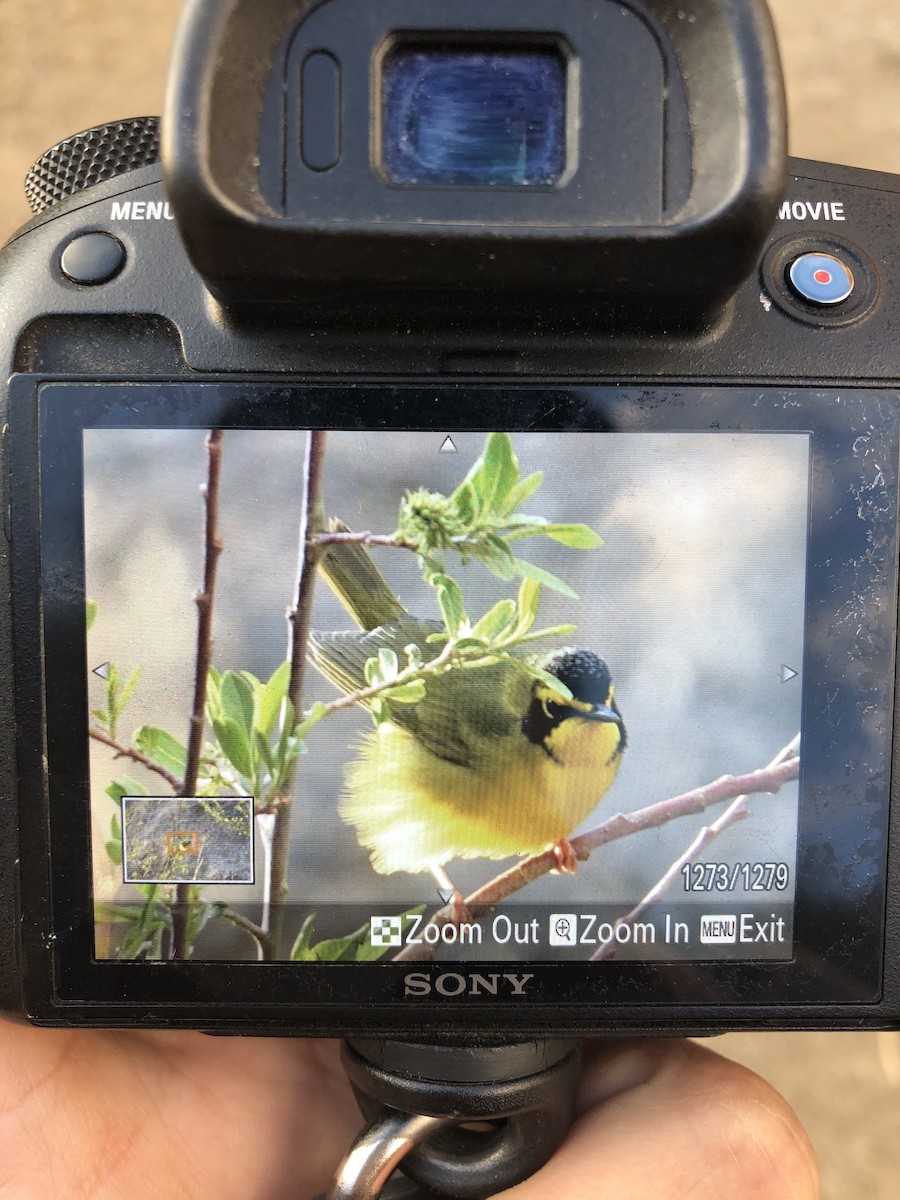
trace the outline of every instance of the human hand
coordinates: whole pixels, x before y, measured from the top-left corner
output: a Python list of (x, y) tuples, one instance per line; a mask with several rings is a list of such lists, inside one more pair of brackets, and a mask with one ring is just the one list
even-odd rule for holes
[(792, 1110), (771, 1086), (746, 1068), (688, 1041), (643, 1039), (586, 1043), (584, 1071), (576, 1121), (558, 1153), (536, 1176), (504, 1194), (510, 1200), (733, 1200), (816, 1200), (819, 1196), (818, 1168), (809, 1139)]
[[(338, 1043), (320, 1040), (213, 1038), (194, 1033), (39, 1030), (4, 1024), (0, 1029), (0, 1196), (16, 1200), (271, 1200), (305, 1200), (326, 1189), (333, 1172), (362, 1123), (340, 1065)], [(790, 1109), (769, 1086), (745, 1069), (691, 1043), (646, 1041), (588, 1044), (577, 1122), (553, 1160), (539, 1174), (505, 1194), (512, 1200), (719, 1200), (814, 1200), (818, 1195), (817, 1169), (807, 1138)]]

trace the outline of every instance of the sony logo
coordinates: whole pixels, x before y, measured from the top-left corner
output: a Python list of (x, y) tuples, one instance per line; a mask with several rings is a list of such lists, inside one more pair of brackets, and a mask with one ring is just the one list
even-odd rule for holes
[(422, 972), (416, 972), (405, 975), (405, 996), (426, 996), (435, 993), (445, 997), (478, 997), (488, 995), (496, 996), (502, 993), (520, 997), (524, 995), (526, 985), (534, 978), (534, 974), (478, 974), (464, 975), (452, 972), (443, 973), (434, 977)]

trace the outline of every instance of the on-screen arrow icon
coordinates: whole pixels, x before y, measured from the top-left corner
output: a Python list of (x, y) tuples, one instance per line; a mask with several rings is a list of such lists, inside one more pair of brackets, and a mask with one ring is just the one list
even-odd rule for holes
[(111, 665), (108, 661), (93, 669), (92, 672), (104, 680), (108, 680)]
[(786, 683), (798, 676), (798, 672), (783, 663), (780, 672), (780, 676), (782, 683)]
[(444, 904), (449, 904), (455, 895), (455, 889), (451, 888), (438, 887), (438, 893)]
[(439, 453), (446, 454), (454, 454), (458, 453), (458, 449), (449, 434), (445, 439), (440, 448)]

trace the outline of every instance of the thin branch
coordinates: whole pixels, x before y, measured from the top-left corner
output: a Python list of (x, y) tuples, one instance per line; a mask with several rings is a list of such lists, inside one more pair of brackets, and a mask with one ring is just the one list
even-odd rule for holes
[[(205, 511), (204, 573), (202, 589), (195, 597), (198, 614), (197, 645), (195, 663), (194, 694), (187, 750), (185, 775), (179, 794), (186, 798), (196, 793), (204, 736), (207, 683), (212, 657), (212, 628), (217, 568), (222, 549), (218, 531), (218, 508), (223, 432), (211, 429), (206, 438), (208, 462), (207, 481), (203, 488)], [(187, 958), (190, 951), (188, 944), (188, 922), (191, 893), (191, 883), (178, 883), (176, 889), (172, 912), (172, 959), (179, 960)]]
[[(429, 662), (406, 667), (394, 677), (344, 695), (323, 705), (316, 719), (315, 724), (336, 712), (347, 709), (407, 684), (445, 673), (456, 666), (478, 667), (492, 665), (512, 657), (505, 648), (494, 648), (479, 646), (459, 646), (451, 639), (439, 655)], [(506, 644), (511, 646), (518, 645), (534, 640), (534, 635), (528, 634)], [(300, 717), (301, 722), (312, 717), (312, 712), (306, 712)], [(546, 631), (548, 636), (555, 631)]]
[[(619, 814), (570, 841), (578, 861), (585, 861), (600, 847), (647, 829), (656, 828), (676, 819), (700, 813), (718, 804), (745, 799), (747, 795), (760, 792), (775, 793), (786, 783), (799, 777), (799, 758), (782, 761), (777, 758), (768, 768), (737, 777), (727, 775), (705, 786), (627, 814)], [(520, 861), (466, 897), (465, 907), (474, 919), (488, 915), (502, 901), (558, 867), (556, 855), (550, 850)], [(432, 957), (432, 949), (424, 942), (420, 945), (407, 947), (394, 956), (395, 961), (426, 961)], [(459, 908), (448, 905), (437, 912), (428, 923), (439, 927), (459, 921)]]
[(374, 534), (369, 531), (342, 531), (338, 532), (321, 532), (314, 535), (312, 540), (317, 547), (324, 548), (332, 545), (349, 544), (355, 544), (372, 547), (394, 548), (418, 551), (416, 546), (396, 533), (389, 535), (382, 535)]
[[(321, 496), (321, 488), (326, 440), (325, 431), (312, 430), (308, 433), (304, 469), (304, 487), (299, 536), (298, 565), (294, 605), (287, 615), (289, 634), (288, 657), (291, 663), (288, 695), (297, 713), (301, 712), (306, 662), (306, 653), (312, 614), (312, 604), (318, 563), (322, 550), (316, 541), (325, 524)], [(262, 926), (269, 935), (268, 955), (275, 957), (279, 954), (284, 918), (284, 902), (288, 893), (287, 874), (290, 843), (290, 820), (296, 765), (295, 760), (273, 805), (275, 815), (269, 884), (270, 906), (263, 916)]]
[(271, 958), (272, 951), (270, 935), (263, 929), (252, 921), (238, 913), (228, 908), (222, 908), (219, 915), (252, 936), (257, 943), (262, 961)]
[[(684, 866), (696, 862), (708, 845), (729, 828), (748, 816), (748, 790), (736, 798), (714, 823), (703, 828), (680, 857), (674, 861), (664, 874), (633, 910), (615, 922), (613, 936), (602, 943), (591, 957), (591, 961), (602, 961), (614, 957), (617, 944), (615, 934), (620, 928), (633, 926), (646, 911), (665, 896), (680, 876)], [(759, 774), (766, 774), (788, 766), (794, 767), (798, 777), (800, 761), (798, 755), (800, 739), (799, 733)]]
[(89, 737), (115, 750), (117, 758), (128, 758), (161, 777), (167, 782), (177, 796), (182, 794), (183, 782), (163, 767), (136, 749), (120, 743), (99, 730), (92, 727), (89, 731)]
[(212, 626), (217, 568), (222, 549), (218, 531), (218, 506), (223, 434), (221, 430), (211, 430), (207, 438), (208, 466), (208, 478), (203, 490), (206, 514), (205, 533), (205, 552), (203, 588), (195, 597), (198, 614), (197, 648), (195, 667), (194, 697), (188, 743), (183, 796), (193, 795), (196, 789), (204, 736), (207, 681), (212, 658)]

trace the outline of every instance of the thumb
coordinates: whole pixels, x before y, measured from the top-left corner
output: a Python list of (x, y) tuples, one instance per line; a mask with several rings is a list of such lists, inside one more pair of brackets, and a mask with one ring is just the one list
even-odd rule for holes
[(790, 1107), (766, 1082), (745, 1068), (688, 1041), (641, 1041), (587, 1043), (578, 1118), (556, 1156), (534, 1177), (503, 1194), (509, 1200), (704, 1200), (815, 1200), (819, 1195), (818, 1169), (808, 1137)]

